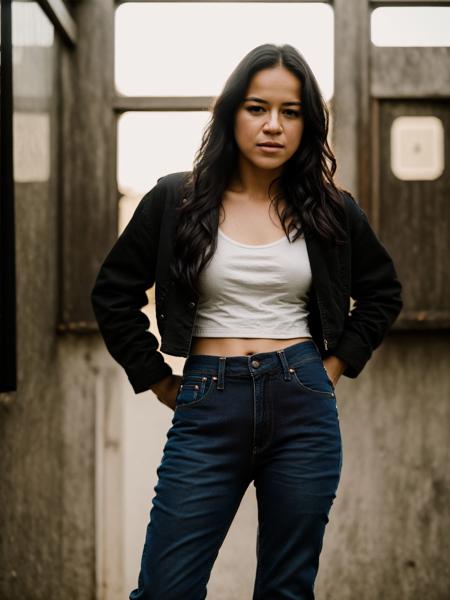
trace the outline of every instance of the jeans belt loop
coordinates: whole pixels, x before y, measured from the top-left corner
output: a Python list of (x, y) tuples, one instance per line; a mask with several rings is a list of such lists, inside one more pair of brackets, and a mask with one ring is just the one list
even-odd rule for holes
[(291, 373), (285, 354), (284, 350), (279, 350), (281, 351), (277, 351), (277, 353), (280, 359), (282, 365), (283, 371), (283, 377), (285, 381), (290, 381), (292, 377)]
[(218, 381), (217, 385), (217, 389), (223, 390), (224, 388), (225, 373), (226, 357), (219, 357)]

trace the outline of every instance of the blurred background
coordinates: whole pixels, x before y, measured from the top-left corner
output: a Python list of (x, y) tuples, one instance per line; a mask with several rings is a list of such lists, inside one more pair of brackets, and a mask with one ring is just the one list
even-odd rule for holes
[[(0, 598), (7, 600), (123, 600), (135, 586), (158, 466), (173, 413), (149, 391), (135, 395), (125, 374), (108, 353), (96, 327), (89, 296), (101, 262), (128, 221), (142, 196), (166, 173), (190, 170), (213, 100), (238, 62), (252, 48), (263, 43), (290, 43), (302, 52), (314, 71), (331, 112), (330, 143), (338, 162), (336, 181), (355, 195), (394, 260), (403, 287), (404, 311), (358, 379), (341, 378), (336, 389), (344, 447), (342, 477), (325, 536), (316, 588), (318, 600), (442, 600), (450, 598), (450, 439), (449, 330), (450, 76), (450, 2), (345, 0), (330, 2), (171, 2), (95, 0), (1, 1), (0, 143)], [(256, 567), (256, 498), (250, 485), (212, 571), (207, 593), (211, 600), (250, 600)], [(154, 291), (150, 289), (145, 310), (155, 336)], [(164, 355), (177, 374), (182, 371), (185, 358)]]

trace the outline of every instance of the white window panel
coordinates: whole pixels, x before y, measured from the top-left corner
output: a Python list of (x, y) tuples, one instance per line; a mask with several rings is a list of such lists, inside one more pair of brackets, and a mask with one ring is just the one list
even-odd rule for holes
[(35, 2), (24, 2), (14, 1), (12, 5), (12, 43), (15, 48), (22, 47), (52, 47), (54, 43), (54, 27), (38, 4)]
[(14, 178), (16, 182), (24, 183), (27, 182), (45, 182), (49, 180), (51, 167), (50, 162), (50, 150), (51, 146), (50, 133), (50, 115), (47, 113), (27, 113), (15, 111), (13, 115), (14, 163)]
[(116, 86), (120, 94), (142, 96), (218, 96), (228, 76), (247, 52), (262, 43), (291, 44), (305, 56), (317, 78), (325, 99), (329, 100), (333, 93), (334, 10), (326, 3), (209, 3), (126, 3), (117, 7), (115, 29), (115, 76)]
[(159, 177), (172, 172), (191, 170), (195, 153), (200, 145), (202, 133), (212, 114), (208, 111), (156, 111), (154, 112), (126, 112), (119, 118), (118, 127), (118, 163), (117, 167), (119, 191), (124, 195), (137, 197), (142, 195), (154, 186)]
[(371, 15), (371, 41), (377, 46), (406, 47), (430, 47), (434, 46), (443, 47), (450, 46), (450, 7), (433, 7), (419, 6), (417, 7), (381, 7), (374, 10)]

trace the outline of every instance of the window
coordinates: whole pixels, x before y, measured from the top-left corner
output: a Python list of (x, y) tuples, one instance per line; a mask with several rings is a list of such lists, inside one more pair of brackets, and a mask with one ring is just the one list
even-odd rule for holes
[(450, 7), (436, 7), (417, 6), (413, 7), (383, 7), (375, 9), (371, 14), (371, 41), (377, 46), (394, 46), (398, 47), (417, 46), (450, 46)]
[[(119, 6), (116, 12), (115, 35), (115, 76), (117, 89), (122, 94), (140, 96), (215, 96), (219, 94), (226, 78), (242, 57), (252, 48), (263, 43), (290, 43), (300, 50), (308, 61), (317, 77), (326, 101), (331, 98), (333, 91), (333, 59), (334, 29), (332, 8), (327, 3), (236, 3), (232, 2), (216, 3), (202, 3), (151, 2), (147, 3), (127, 3)], [(256, 15), (258, 26), (254, 26)]]

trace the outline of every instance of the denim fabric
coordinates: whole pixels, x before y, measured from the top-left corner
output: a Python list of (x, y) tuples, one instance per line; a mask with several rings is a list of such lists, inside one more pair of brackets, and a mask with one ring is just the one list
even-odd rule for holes
[(313, 339), (295, 344), (280, 351), (262, 352), (247, 356), (220, 357), (211, 355), (190, 355), (186, 360), (173, 416), (158, 473), (142, 557), (137, 589), (131, 591), (130, 600), (200, 600), (205, 598), (212, 567), (244, 494), (251, 481), (255, 485), (258, 509), (257, 567), (252, 600), (312, 599), (326, 524), (339, 482), (342, 464), (341, 436), (334, 388), (325, 370), (319, 350)]

